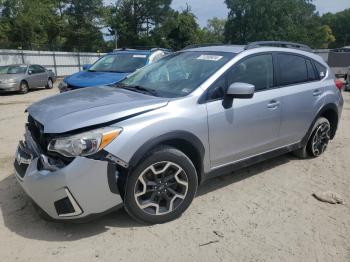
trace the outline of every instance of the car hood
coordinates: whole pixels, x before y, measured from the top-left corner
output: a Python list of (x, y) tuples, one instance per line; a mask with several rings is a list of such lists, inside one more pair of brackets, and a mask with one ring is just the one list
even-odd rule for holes
[(105, 87), (97, 88), (89, 87), (49, 97), (28, 107), (27, 111), (33, 118), (44, 126), (44, 133), (52, 133), (56, 134), (71, 131), (82, 128), (120, 120), (144, 113), (167, 105), (169, 99), (156, 97), (123, 89), (112, 87)]
[(64, 79), (65, 82), (73, 87), (78, 88), (92, 86), (96, 86), (113, 84), (118, 82), (124, 79), (128, 74), (129, 73), (122, 73), (100, 72), (95, 72), (83, 71), (74, 74)]

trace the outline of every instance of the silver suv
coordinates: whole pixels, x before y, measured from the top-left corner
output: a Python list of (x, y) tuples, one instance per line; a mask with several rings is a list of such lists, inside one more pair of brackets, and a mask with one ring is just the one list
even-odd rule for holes
[(215, 46), (193, 47), (172, 54), (134, 73), (116, 85), (103, 88), (87, 88), (50, 97), (32, 105), (27, 110), (29, 115), (25, 133), (25, 140), (19, 143), (14, 165), (19, 183), (33, 200), (41, 213), (56, 220), (87, 219), (112, 210), (122, 205), (133, 218), (144, 223), (163, 223), (179, 217), (189, 206), (196, 194), (197, 188), (205, 180), (284, 153), (293, 152), (301, 157), (317, 157), (324, 152), (330, 139), (334, 138), (342, 109), (343, 101), (340, 88), (327, 64), (304, 45), (281, 42), (258, 42), (243, 46)]

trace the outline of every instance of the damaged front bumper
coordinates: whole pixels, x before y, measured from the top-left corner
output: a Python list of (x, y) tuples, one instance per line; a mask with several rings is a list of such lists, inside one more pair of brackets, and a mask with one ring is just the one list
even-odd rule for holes
[(81, 220), (101, 214), (121, 206), (123, 202), (118, 189), (117, 182), (119, 174), (115, 164), (107, 161), (96, 160), (83, 157), (77, 157), (71, 162), (63, 167), (59, 161), (42, 154), (38, 155), (29, 143), (21, 141), (17, 149), (16, 158), (14, 165), (17, 179), (24, 190), (35, 203), (48, 215), (55, 220)]

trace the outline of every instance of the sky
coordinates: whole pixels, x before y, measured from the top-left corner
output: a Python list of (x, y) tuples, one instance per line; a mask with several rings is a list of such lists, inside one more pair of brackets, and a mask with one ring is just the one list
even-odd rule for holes
[[(228, 11), (226, 6), (223, 0), (173, 0), (172, 7), (177, 10), (181, 10), (186, 8), (186, 3), (188, 3), (191, 7), (192, 12), (197, 16), (199, 23), (202, 27), (206, 25), (208, 19), (215, 17), (223, 18), (227, 18)], [(317, 11), (321, 14), (329, 12), (335, 13), (336, 12), (341, 11), (347, 8), (350, 8), (350, 0), (314, 0), (313, 3), (316, 7)]]

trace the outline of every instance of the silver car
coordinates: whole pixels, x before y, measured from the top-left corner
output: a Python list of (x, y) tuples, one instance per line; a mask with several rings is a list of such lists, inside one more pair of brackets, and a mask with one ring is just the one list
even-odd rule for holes
[(39, 65), (9, 65), (5, 66), (0, 66), (0, 92), (17, 91), (23, 94), (28, 93), (30, 89), (39, 88), (44, 87), (49, 89), (53, 88), (53, 84), (56, 78), (54, 73), (50, 70), (48, 70), (43, 67)]
[(41, 213), (56, 220), (83, 220), (111, 211), (123, 205), (132, 218), (145, 223), (163, 223), (179, 217), (189, 206), (196, 194), (197, 188), (205, 180), (266, 159), (290, 152), (302, 157), (317, 157), (325, 151), (329, 142), (335, 136), (343, 105), (343, 100), (339, 84), (325, 62), (303, 45), (280, 42), (260, 42), (242, 46), (208, 46), (186, 49), (170, 55), (134, 73), (116, 85), (102, 88), (86, 88), (50, 97), (32, 105), (27, 110), (29, 116), (25, 128), (25, 139), (19, 143), (14, 164), (19, 183), (38, 206)]

